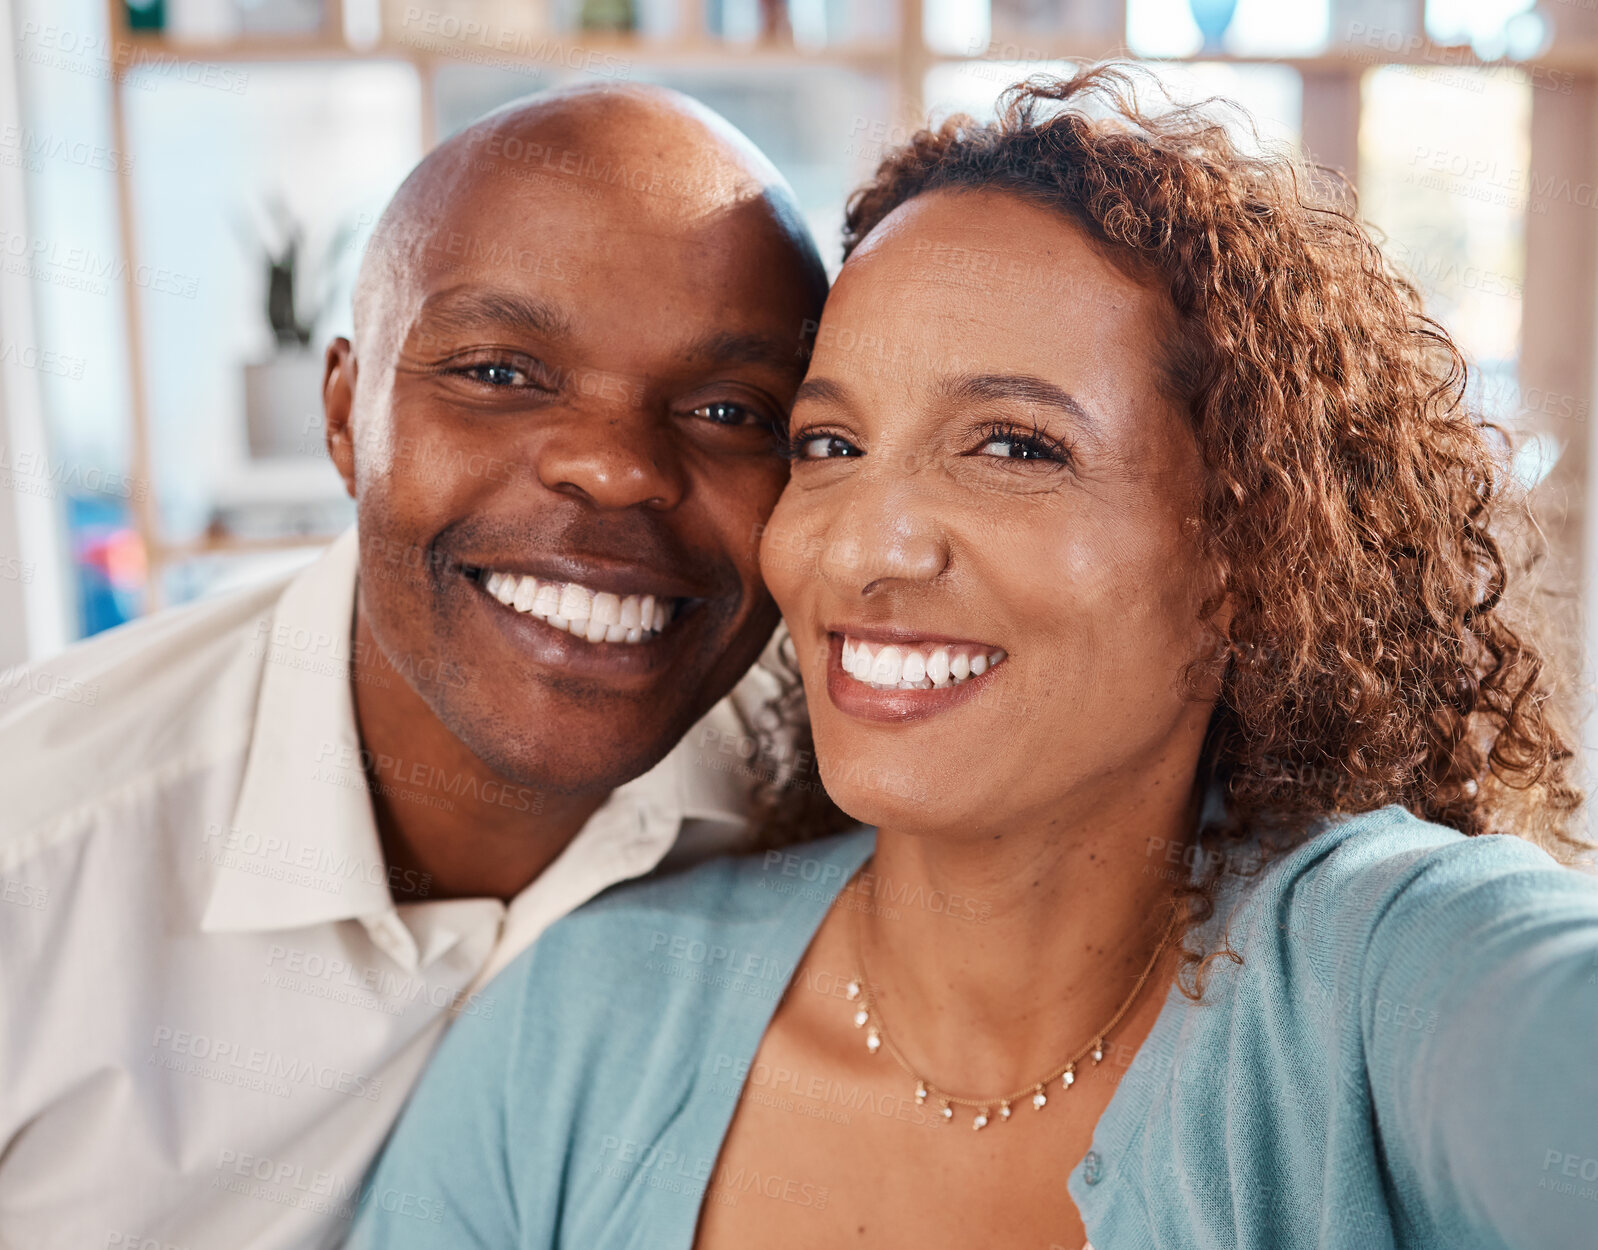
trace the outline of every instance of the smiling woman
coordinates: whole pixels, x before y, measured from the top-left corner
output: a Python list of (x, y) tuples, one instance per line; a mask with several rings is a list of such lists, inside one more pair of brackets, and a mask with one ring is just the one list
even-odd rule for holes
[(557, 927), (507, 975), (511, 1022), (463, 1022), (443, 1046), (378, 1175), (379, 1190), (441, 1194), (461, 1224), (432, 1230), (370, 1213), (357, 1245), (808, 1246), (1178, 1246), (1560, 1250), (1590, 1240), (1590, 1204), (1561, 1178), (1598, 1154), (1597, 1000), (1598, 887), (1554, 858), (1578, 848), (1570, 754), (1541, 652), (1512, 618), (1494, 433), (1463, 405), (1463, 364), (1345, 206), (1290, 161), (1247, 157), (1201, 112), (1143, 113), (1124, 74), (1103, 70), (1015, 87), (997, 124), (957, 118), (892, 154), (848, 208), (846, 250), (787, 429), (791, 476), (763, 533), (760, 569), (787, 622), (826, 791), (865, 830), (618, 891)]

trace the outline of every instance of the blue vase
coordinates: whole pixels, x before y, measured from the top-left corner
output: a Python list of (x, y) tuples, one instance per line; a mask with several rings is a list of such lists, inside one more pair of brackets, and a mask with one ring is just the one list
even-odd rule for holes
[(1189, 8), (1203, 38), (1203, 51), (1214, 52), (1220, 48), (1222, 38), (1234, 15), (1237, 7), (1237, 0), (1189, 0)]

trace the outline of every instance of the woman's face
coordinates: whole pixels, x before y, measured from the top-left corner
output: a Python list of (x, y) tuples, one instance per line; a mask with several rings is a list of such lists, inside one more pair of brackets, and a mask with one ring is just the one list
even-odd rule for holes
[(1070, 220), (1001, 192), (925, 194), (896, 210), (849, 259), (828, 299), (811, 367), (791, 414), (796, 463), (762, 541), (762, 572), (790, 626), (804, 677), (822, 776), (835, 801), (857, 820), (927, 832), (991, 830), (998, 823), (1112, 808), (1132, 787), (1190, 782), (1211, 705), (1193, 700), (1182, 682), (1184, 666), (1204, 649), (1198, 606), (1207, 587), (1196, 554), (1201, 461), (1184, 417), (1158, 384), (1173, 315), (1162, 295), (1117, 271)]

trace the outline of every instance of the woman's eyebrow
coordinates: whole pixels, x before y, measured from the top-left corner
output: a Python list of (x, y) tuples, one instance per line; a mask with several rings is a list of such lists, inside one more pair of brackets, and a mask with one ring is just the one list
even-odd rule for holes
[(848, 407), (848, 390), (843, 384), (824, 378), (807, 378), (799, 387), (793, 400), (796, 405), (801, 401), (822, 402), (838, 407)]
[(1026, 374), (966, 374), (943, 378), (938, 388), (947, 398), (968, 402), (991, 402), (997, 400), (1014, 400), (1051, 407), (1068, 415), (1092, 434), (1099, 434), (1099, 423), (1092, 413), (1071, 394), (1055, 384), (1037, 376)]

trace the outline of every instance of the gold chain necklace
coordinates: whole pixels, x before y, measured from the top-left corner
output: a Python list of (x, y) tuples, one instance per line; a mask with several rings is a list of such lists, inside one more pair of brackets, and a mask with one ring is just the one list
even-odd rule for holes
[[(1048, 1103), (1048, 1087), (1058, 1079), (1062, 1092), (1068, 1092), (1076, 1081), (1076, 1065), (1089, 1056), (1096, 1067), (1104, 1058), (1106, 1040), (1133, 1005), (1167, 945), (1175, 920), (1174, 915), (1144, 970), (1121, 1007), (1087, 1044), (1042, 1078), (1000, 1098), (972, 1098), (953, 1094), (934, 1085), (916, 1070), (891, 1039), (872, 996), (860, 941), (860, 923), (858, 911), (853, 924), (853, 933), (857, 974), (846, 986), (846, 998), (857, 1005), (853, 1018), (855, 1028), (866, 1030), (866, 1048), (874, 1055), (885, 1050), (916, 1084), (915, 1103), (921, 1106), (930, 1100), (938, 1104), (942, 1121), (951, 1122), (955, 1105), (976, 1110), (971, 1127), (978, 1132), (990, 1123), (994, 1109), (1002, 1122), (1011, 1119), (1013, 1103), (1030, 1094), (1033, 1108), (1041, 1111)], [(860, 872), (870, 867), (869, 859)]]

